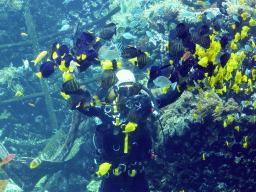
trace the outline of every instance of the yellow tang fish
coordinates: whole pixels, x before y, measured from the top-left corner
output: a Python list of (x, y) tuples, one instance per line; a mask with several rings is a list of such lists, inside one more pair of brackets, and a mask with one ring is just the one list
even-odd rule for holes
[(224, 121), (223, 126), (225, 129), (227, 127), (227, 123), (228, 122)]
[(239, 126), (235, 126), (237, 127), (233, 128), (239, 132)]
[(229, 144), (227, 140), (226, 143), (227, 147), (229, 147)]
[(208, 99), (210, 95), (210, 93), (208, 91), (205, 95), (205, 99)]
[(197, 117), (197, 114), (195, 113), (194, 112), (193, 116), (196, 120)]
[(215, 111), (218, 112), (219, 110), (219, 106), (216, 106)]
[(197, 108), (200, 110), (202, 110), (201, 106), (198, 104)]
[(205, 154), (203, 152), (202, 158), (203, 156), (203, 160), (205, 160)]
[(108, 172), (112, 165), (113, 164), (111, 164), (107, 162), (103, 163), (102, 163), (99, 168), (98, 172), (95, 173), (98, 175), (104, 175)]
[(234, 118), (235, 117), (229, 116), (228, 117), (227, 121), (229, 122), (233, 122)]

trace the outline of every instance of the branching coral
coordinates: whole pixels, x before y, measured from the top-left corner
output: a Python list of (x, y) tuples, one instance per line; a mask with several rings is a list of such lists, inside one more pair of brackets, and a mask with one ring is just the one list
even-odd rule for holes
[(238, 10), (240, 9), (241, 10), (250, 16), (254, 15), (255, 12), (253, 7), (250, 6), (251, 2), (250, 4), (245, 2), (245, 4), (242, 3), (238, 1), (232, 0), (226, 0), (227, 10), (228, 14), (231, 15), (238, 14)]
[(7, 83), (9, 88), (10, 86), (11, 88), (12, 82), (13, 79), (18, 77), (19, 75), (19, 69), (14, 67), (13, 68), (12, 62), (9, 67), (6, 67), (1, 70), (0, 71), (1, 74), (0, 79), (0, 84), (4, 84)]

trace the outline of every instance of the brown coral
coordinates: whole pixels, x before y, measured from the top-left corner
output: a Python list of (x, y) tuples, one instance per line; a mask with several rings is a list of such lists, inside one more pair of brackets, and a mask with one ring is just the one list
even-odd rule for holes
[[(213, 117), (213, 121), (220, 121), (222, 120), (221, 115), (224, 109), (224, 106), (222, 100), (217, 94), (212, 92), (209, 97), (209, 98), (206, 99), (205, 96), (206, 93), (204, 92), (196, 96), (196, 103), (193, 103), (192, 106), (193, 106), (197, 109), (192, 110), (192, 113), (196, 113), (197, 115), (195, 122), (204, 122), (204, 119), (211, 116)], [(200, 110), (196, 107), (199, 105), (201, 106), (201, 110)], [(218, 105), (219, 109), (218, 111), (215, 110)]]
[(230, 98), (225, 104), (224, 108), (225, 108), (224, 110), (225, 112), (230, 114), (240, 112), (241, 110), (241, 106), (238, 106), (240, 105), (236, 102), (235, 101), (233, 98)]

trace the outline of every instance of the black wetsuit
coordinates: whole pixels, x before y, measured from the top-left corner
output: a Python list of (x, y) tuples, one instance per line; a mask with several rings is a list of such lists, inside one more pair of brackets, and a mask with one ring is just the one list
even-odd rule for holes
[[(99, 164), (106, 162), (111, 163), (112, 166), (106, 178), (104, 175), (102, 182), (100, 192), (119, 192), (122, 188), (124, 191), (141, 192), (148, 192), (149, 190), (148, 183), (145, 174), (144, 169), (151, 159), (151, 138), (146, 123), (147, 118), (152, 112), (152, 106), (151, 97), (144, 95), (139, 95), (127, 100), (125, 107), (119, 113), (120, 124), (126, 124), (130, 122), (134, 122), (138, 124), (138, 126), (135, 131), (129, 133), (128, 140), (129, 148), (128, 153), (124, 153), (124, 143), (125, 135), (119, 125), (115, 127), (116, 117), (111, 106), (105, 105), (98, 107), (90, 107), (86, 110), (80, 106), (78, 110), (89, 117), (98, 117), (103, 122), (97, 126), (94, 140), (97, 151), (97, 160)], [(155, 98), (159, 109), (177, 100), (186, 87), (185, 84), (179, 87), (180, 91), (176, 89), (174, 91), (170, 89), (166, 94), (161, 94)], [(115, 175), (113, 170), (118, 167), (121, 168), (122, 173), (118, 176)], [(132, 170), (136, 170), (136, 175), (133, 177), (129, 176)]]

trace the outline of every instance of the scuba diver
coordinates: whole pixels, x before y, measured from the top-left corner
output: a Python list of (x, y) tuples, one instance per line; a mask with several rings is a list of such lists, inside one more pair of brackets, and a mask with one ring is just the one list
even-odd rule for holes
[[(112, 70), (103, 71), (102, 80), (102, 87), (96, 92), (97, 98), (93, 99), (87, 90), (74, 79), (65, 82), (62, 87), (62, 91), (70, 96), (69, 108), (73, 110), (77, 110), (87, 116), (92, 117), (97, 121), (96, 132), (93, 139), (96, 151), (95, 163), (99, 165), (99, 171), (95, 174), (102, 177), (102, 181), (100, 189), (101, 192), (119, 192), (117, 191), (149, 192), (149, 187), (144, 170), (146, 166), (151, 163), (151, 139), (148, 128), (146, 124), (147, 117), (152, 113), (156, 116), (160, 115), (159, 109), (177, 100), (186, 88), (186, 82), (180, 82), (177, 88), (169, 88), (166, 94), (162, 94), (154, 97), (149, 90), (139, 83), (136, 82), (134, 74), (128, 70), (122, 69), (116, 72)], [(24, 189), (31, 190), (40, 179), (45, 175), (52, 174), (61, 170), (65, 173), (69, 173), (73, 172), (86, 178), (86, 171), (83, 165), (83, 157), (86, 155), (85, 150), (80, 147), (80, 151), (72, 159), (62, 162), (43, 161), (37, 168), (31, 170), (29, 166), (32, 160), (24, 162), (12, 160), (3, 167), (9, 177), (13, 179), (18, 185)], [(143, 89), (148, 95), (140, 93)], [(2, 152), (3, 146), (0, 146)], [(105, 102), (97, 102), (100, 100)]]
[[(134, 74), (130, 71), (125, 69), (121, 69), (116, 73), (112, 70), (103, 71), (102, 80), (102, 85), (96, 94), (96, 101), (88, 102), (89, 93), (86, 91), (82, 93), (80, 88), (71, 90), (71, 87), (76, 84), (71, 80), (63, 84), (62, 91), (71, 96), (70, 108), (78, 110), (86, 116), (93, 117), (97, 122), (96, 132), (93, 139), (96, 150), (96, 155), (95, 162), (99, 165), (99, 171), (95, 174), (103, 176), (100, 192), (118, 192), (122, 190), (127, 191), (149, 192), (148, 184), (144, 170), (147, 165), (152, 161), (151, 156), (151, 139), (146, 122), (148, 116), (152, 113), (156, 116), (160, 115), (159, 109), (177, 100), (186, 87), (186, 83), (179, 84), (179, 88), (169, 89), (166, 94), (162, 94), (154, 98), (148, 89), (139, 83), (136, 82)], [(141, 94), (141, 90), (145, 91), (150, 95)], [(87, 98), (80, 96), (85, 94)]]

